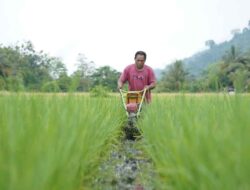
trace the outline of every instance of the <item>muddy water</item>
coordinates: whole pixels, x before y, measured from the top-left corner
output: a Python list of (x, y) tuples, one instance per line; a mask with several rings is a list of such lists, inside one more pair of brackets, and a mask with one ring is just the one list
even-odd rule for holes
[(94, 181), (93, 189), (102, 190), (150, 190), (154, 189), (153, 186), (153, 180), (155, 175), (154, 173), (152, 161), (148, 158), (142, 150), (143, 139), (139, 140), (128, 140), (124, 139), (126, 140), (121, 140), (119, 145), (115, 149), (111, 151), (107, 159), (100, 165), (99, 169), (99, 173), (98, 177)]

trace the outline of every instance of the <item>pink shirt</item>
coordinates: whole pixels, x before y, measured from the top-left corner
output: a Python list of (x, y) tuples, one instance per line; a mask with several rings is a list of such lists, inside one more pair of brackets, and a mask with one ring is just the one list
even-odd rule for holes
[[(146, 85), (149, 85), (156, 82), (156, 80), (155, 75), (152, 68), (146, 65), (144, 65), (143, 69), (139, 71), (136, 67), (136, 65), (135, 64), (131, 64), (126, 67), (121, 75), (119, 80), (123, 83), (127, 82), (128, 81), (130, 91), (136, 91), (143, 90)], [(146, 94), (146, 98), (147, 102), (150, 102), (151, 100), (151, 94), (150, 89)]]

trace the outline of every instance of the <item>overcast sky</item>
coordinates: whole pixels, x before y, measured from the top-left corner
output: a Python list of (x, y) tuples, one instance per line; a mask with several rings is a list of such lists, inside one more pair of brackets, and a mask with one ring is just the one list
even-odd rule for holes
[(120, 71), (128, 64), (133, 63), (134, 53), (138, 50), (143, 50), (147, 52), (148, 56), (147, 64), (155, 68), (163, 68), (168, 64), (177, 59), (181, 59), (189, 56), (205, 48), (204, 42), (209, 39), (214, 39), (217, 43), (231, 38), (230, 30), (238, 28), (241, 29), (247, 25), (250, 18), (250, 0), (0, 0), (0, 43), (7, 45), (24, 40), (32, 40), (36, 50), (43, 50), (53, 56), (57, 56), (62, 57), (69, 71), (72, 72), (75, 68), (76, 59), (78, 53), (83, 53), (98, 66), (108, 65)]

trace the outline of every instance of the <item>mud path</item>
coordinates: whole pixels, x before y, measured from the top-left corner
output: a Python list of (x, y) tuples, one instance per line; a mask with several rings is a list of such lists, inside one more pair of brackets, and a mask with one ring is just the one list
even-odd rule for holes
[(99, 170), (99, 174), (94, 183), (93, 189), (102, 190), (151, 190), (155, 188), (153, 188), (154, 170), (152, 162), (142, 150), (143, 139), (139, 140), (121, 140), (117, 147), (110, 152), (108, 159), (101, 163)]

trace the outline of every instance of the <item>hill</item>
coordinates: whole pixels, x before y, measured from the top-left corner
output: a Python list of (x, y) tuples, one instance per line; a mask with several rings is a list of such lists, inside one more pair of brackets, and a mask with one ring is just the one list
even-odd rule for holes
[[(191, 76), (192, 75), (198, 77), (202, 75), (202, 73), (208, 66), (209, 65), (219, 61), (229, 52), (232, 46), (235, 46), (237, 54), (243, 54), (250, 51), (250, 24), (249, 22), (249, 27), (244, 28), (241, 32), (237, 31), (235, 33), (232, 39), (228, 41), (227, 41), (217, 44), (212, 40), (208, 41), (211, 44), (208, 44), (209, 48), (209, 49), (196, 53), (192, 56), (184, 59), (182, 60), (184, 63), (185, 67)], [(155, 69), (157, 78), (160, 79), (162, 74), (163, 70), (157, 69)]]
[(217, 62), (222, 59), (225, 54), (230, 50), (232, 46), (236, 46), (235, 47), (239, 54), (240, 53), (244, 53), (250, 50), (250, 29), (245, 28), (242, 32), (243, 33), (238, 33), (234, 35), (234, 36), (230, 41), (226, 41), (222, 43), (218, 44), (215, 44), (209, 49), (195, 54), (191, 57), (187, 58), (183, 60), (184, 64), (188, 70), (190, 74), (194, 75), (195, 76), (200, 76), (202, 73), (207, 67), (210, 64)]

